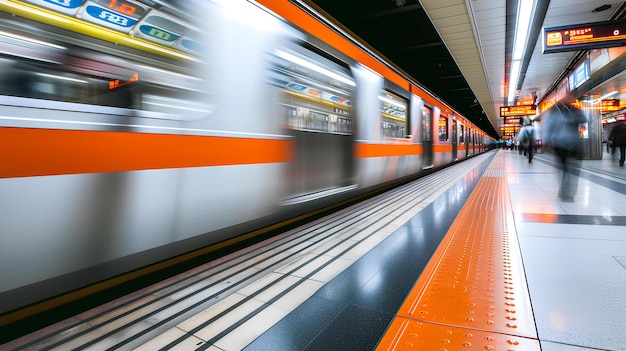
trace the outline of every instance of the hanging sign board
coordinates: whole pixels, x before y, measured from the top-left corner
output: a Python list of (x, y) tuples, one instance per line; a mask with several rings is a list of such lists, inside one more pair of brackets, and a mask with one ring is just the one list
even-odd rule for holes
[(626, 21), (610, 21), (545, 28), (543, 30), (543, 54), (550, 53), (568, 51), (572, 51), (621, 46), (626, 44)]
[(516, 105), (514, 106), (500, 106), (500, 117), (504, 117), (523, 116), (536, 115), (536, 105)]
[(601, 100), (601, 108), (602, 112), (612, 112), (619, 111), (620, 109), (620, 100), (618, 99), (609, 99), (605, 100)]
[(505, 117), (505, 125), (521, 125), (521, 118), (519, 117)]

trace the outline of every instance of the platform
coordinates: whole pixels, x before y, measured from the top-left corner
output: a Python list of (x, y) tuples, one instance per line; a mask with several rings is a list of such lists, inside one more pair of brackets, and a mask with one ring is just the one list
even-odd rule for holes
[(624, 330), (626, 274), (626, 170), (609, 159), (597, 161), (574, 161), (577, 190), (573, 200), (564, 201), (558, 195), (563, 173), (551, 154), (538, 154), (531, 165), (516, 151), (499, 150), (472, 158), (354, 206), (235, 253), (2, 346), (2, 350), (104, 349), (143, 350), (412, 350), (540, 350), (547, 351), (626, 350)]

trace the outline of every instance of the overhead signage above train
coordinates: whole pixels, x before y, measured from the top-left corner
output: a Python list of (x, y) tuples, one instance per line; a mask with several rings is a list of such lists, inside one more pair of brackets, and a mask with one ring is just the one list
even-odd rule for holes
[(601, 100), (601, 108), (602, 112), (612, 112), (619, 111), (621, 108), (621, 103), (620, 99), (609, 99), (605, 100)]
[(537, 106), (535, 105), (517, 105), (513, 106), (500, 106), (500, 117), (505, 117), (526, 116), (535, 115)]
[(191, 29), (191, 25), (173, 16), (158, 11), (144, 4), (130, 0), (25, 0), (39, 6), (119, 32), (127, 34), (164, 46), (180, 50), (192, 54), (206, 54), (205, 47), (198, 40), (200, 33), (196, 30)]
[(505, 117), (505, 125), (521, 125), (521, 118), (519, 117)]
[(543, 29), (543, 54), (550, 53), (568, 51), (575, 51), (587, 49), (610, 47), (626, 45), (626, 21), (608, 21), (606, 22), (599, 22), (566, 26), (552, 27)]

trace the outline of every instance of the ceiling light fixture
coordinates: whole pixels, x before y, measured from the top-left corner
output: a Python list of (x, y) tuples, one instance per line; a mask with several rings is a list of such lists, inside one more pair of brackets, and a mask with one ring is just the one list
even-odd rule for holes
[(518, 7), (517, 11), (515, 35), (509, 78), (508, 100), (508, 105), (513, 105), (515, 99), (522, 61), (524, 57), (525, 49), (531, 24), (531, 19), (535, 8), (536, 2), (535, 0), (518, 0)]
[(618, 93), (618, 91), (613, 91), (611, 92), (606, 94), (597, 99), (592, 102), (593, 104), (597, 104), (601, 102), (601, 101), (606, 99)]

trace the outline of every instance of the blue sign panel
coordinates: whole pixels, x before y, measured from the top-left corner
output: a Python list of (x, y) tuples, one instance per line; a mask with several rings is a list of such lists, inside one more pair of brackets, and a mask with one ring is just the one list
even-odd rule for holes
[(62, 13), (69, 15), (75, 15), (78, 10), (83, 4), (86, 0), (28, 0), (28, 2)]
[(140, 32), (147, 36), (167, 42), (173, 42), (177, 40), (181, 37), (175, 34), (156, 27), (149, 25), (140, 25)]
[(92, 21), (104, 25), (108, 27), (112, 27), (116, 29), (126, 29), (128, 30), (137, 23), (137, 21), (129, 17), (119, 14), (107, 9), (97, 6), (91, 6), (86, 7), (86, 14), (90, 16)]
[(208, 48), (204, 45), (196, 41), (188, 39), (183, 38), (180, 44), (182, 48), (189, 52), (189, 51), (201, 54), (208, 54)]
[(60, 7), (70, 9), (76, 9), (81, 6), (84, 0), (43, 0), (48, 3), (49, 3), (55, 7)]
[(287, 86), (290, 88), (294, 90), (300, 91), (304, 91), (307, 87), (296, 83), (291, 83)]
[(577, 67), (569, 77), (569, 90), (572, 91), (579, 87), (584, 83), (589, 80), (590, 76), (590, 70), (589, 59), (585, 59), (579, 67)]

